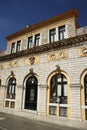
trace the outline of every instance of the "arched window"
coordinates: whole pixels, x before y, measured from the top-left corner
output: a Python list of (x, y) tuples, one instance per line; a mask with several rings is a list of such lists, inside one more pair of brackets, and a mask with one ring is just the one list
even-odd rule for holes
[(50, 83), (50, 88), (51, 86), (50, 91), (50, 103), (54, 103), (67, 104), (67, 81), (66, 77), (62, 74), (57, 74), (53, 76)]
[(16, 92), (15, 94), (16, 86), (16, 79), (13, 77), (9, 79), (7, 89), (7, 93), (6, 98), (13, 99), (15, 99)]
[(87, 105), (87, 73), (84, 79), (84, 88), (85, 100), (85, 105)]

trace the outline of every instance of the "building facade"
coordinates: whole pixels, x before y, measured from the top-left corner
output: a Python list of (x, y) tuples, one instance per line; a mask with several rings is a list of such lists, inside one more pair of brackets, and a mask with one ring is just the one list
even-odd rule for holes
[(72, 119), (83, 120), (87, 120), (87, 27), (79, 28), (77, 21), (79, 15), (78, 11), (75, 9), (65, 13), (51, 18), (34, 25), (25, 27), (26, 28), (6, 37), (7, 41), (7, 48), (5, 52), (0, 53), (0, 112), (14, 113), (23, 112), (32, 113), (40, 115), (44, 115), (48, 116), (50, 115), (58, 117), (64, 117)]

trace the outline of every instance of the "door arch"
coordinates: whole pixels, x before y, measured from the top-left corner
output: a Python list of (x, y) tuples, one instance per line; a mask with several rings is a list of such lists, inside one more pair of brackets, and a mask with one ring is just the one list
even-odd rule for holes
[(36, 110), (37, 110), (37, 98), (38, 86), (38, 82), (37, 78), (33, 75), (31, 76), (26, 80), (26, 84), (25, 97), (25, 109)]

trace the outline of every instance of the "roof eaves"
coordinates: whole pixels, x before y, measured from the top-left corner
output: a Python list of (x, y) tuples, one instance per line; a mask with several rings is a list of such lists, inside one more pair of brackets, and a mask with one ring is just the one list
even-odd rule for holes
[(16, 37), (20, 36), (29, 32), (30, 31), (31, 32), (32, 31), (40, 28), (46, 26), (50, 24), (54, 24), (52, 23), (59, 21), (63, 19), (65, 19), (71, 16), (75, 16), (77, 19), (79, 16), (79, 14), (77, 9), (72, 9), (74, 10), (71, 10), (62, 14), (55, 16), (43, 21), (36, 24), (23, 29), (17, 32), (6, 37), (7, 40), (10, 40)]

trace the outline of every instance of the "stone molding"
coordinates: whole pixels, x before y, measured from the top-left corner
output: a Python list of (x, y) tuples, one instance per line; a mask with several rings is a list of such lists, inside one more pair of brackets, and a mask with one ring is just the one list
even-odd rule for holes
[(23, 88), (23, 85), (17, 85), (17, 88)]
[(1, 87), (5, 88), (7, 86), (5, 85), (1, 85)]
[(47, 88), (47, 85), (45, 84), (39, 84), (38, 87), (41, 88)]
[(82, 85), (80, 83), (76, 83), (74, 84), (70, 84), (70, 87), (80, 87)]

